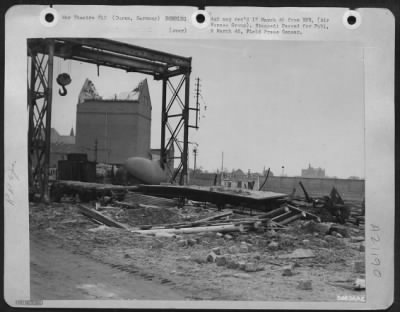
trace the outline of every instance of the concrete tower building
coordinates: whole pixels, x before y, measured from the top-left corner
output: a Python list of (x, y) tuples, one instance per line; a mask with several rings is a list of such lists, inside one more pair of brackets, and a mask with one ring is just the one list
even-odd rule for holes
[(147, 80), (143, 80), (130, 92), (123, 93), (111, 99), (104, 99), (100, 97), (91, 81), (86, 79), (79, 96), (77, 108), (76, 141), (77, 148), (88, 154), (88, 159), (97, 162), (113, 164), (122, 164), (127, 158), (135, 156), (149, 158), (150, 154), (151, 122), (151, 112), (152, 108), (151, 103)]

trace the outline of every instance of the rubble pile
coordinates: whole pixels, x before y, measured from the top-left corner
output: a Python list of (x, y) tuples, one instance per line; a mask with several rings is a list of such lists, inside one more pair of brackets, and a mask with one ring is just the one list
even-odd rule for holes
[[(265, 287), (265, 278), (274, 276), (291, 285), (298, 291), (309, 291), (318, 286), (348, 289), (359, 291), (363, 289), (362, 282), (365, 277), (365, 256), (364, 233), (362, 224), (330, 222), (324, 222), (317, 212), (322, 208), (304, 204), (300, 200), (282, 203), (279, 208), (268, 211), (250, 211), (230, 207), (221, 211), (216, 205), (209, 204), (205, 206), (197, 202), (188, 202), (180, 209), (174, 200), (135, 194), (130, 197), (129, 192), (123, 202), (110, 198), (104, 198), (100, 201), (82, 204), (73, 200), (48, 205), (32, 203), (30, 207), (30, 223), (31, 233), (40, 237), (52, 238), (58, 241), (60, 246), (132, 273), (138, 273), (151, 279), (158, 277), (161, 281), (194, 287), (186, 284), (188, 277), (196, 280), (196, 287), (204, 287), (209, 290), (206, 297), (217, 289), (217, 285), (209, 286), (210, 278), (222, 279), (227, 284), (234, 283), (233, 279), (250, 280), (261, 287)], [(329, 272), (314, 276), (314, 272)]]

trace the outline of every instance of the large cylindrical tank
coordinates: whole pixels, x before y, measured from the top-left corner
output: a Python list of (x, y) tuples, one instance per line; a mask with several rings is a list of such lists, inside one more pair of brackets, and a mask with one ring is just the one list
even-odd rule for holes
[(128, 174), (128, 178), (130, 176), (142, 183), (147, 184), (159, 184), (163, 182), (167, 182), (168, 178), (166, 170), (162, 169), (161, 165), (159, 160), (150, 160), (145, 158), (139, 157), (132, 157), (127, 159), (124, 163), (123, 167)]

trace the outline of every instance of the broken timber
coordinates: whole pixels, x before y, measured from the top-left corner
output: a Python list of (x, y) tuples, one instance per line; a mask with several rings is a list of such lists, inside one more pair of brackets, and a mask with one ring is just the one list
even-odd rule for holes
[(321, 222), (321, 220), (318, 216), (311, 213), (305, 211), (293, 205), (287, 204), (288, 209), (289, 209), (293, 211), (297, 211), (299, 213), (303, 214), (303, 216), (307, 218), (312, 219), (318, 222)]
[(268, 227), (278, 229), (292, 222), (301, 218), (309, 219), (313, 219), (317, 222), (321, 222), (320, 218), (315, 215), (305, 211), (295, 206), (287, 204), (278, 208), (268, 212), (258, 217), (261, 219), (266, 218), (270, 218), (268, 223)]
[(95, 210), (90, 208), (83, 205), (78, 205), (78, 207), (81, 213), (87, 216), (92, 219), (94, 219), (99, 222), (108, 226), (125, 229), (129, 229), (127, 226), (120, 223), (110, 218)]
[(137, 230), (132, 230), (132, 232), (142, 234), (154, 235), (167, 233), (172, 234), (189, 234), (193, 233), (212, 232), (219, 232), (223, 233), (230, 232), (242, 232), (248, 229), (241, 224), (239, 225), (229, 224), (227, 225), (211, 226), (201, 227), (197, 227), (181, 228), (177, 229), (173, 228), (171, 229)]
[(176, 228), (174, 229), (183, 228), (196, 227), (203, 226), (230, 225), (241, 225), (241, 224), (245, 226), (249, 224), (253, 224), (257, 227), (256, 223), (264, 224), (269, 222), (269, 219), (253, 217), (254, 218), (245, 218), (235, 219), (233, 218), (228, 220), (223, 218), (229, 217), (233, 212), (227, 212), (221, 214), (198, 220), (190, 222), (184, 222), (168, 224), (148, 225), (140, 225), (139, 228), (143, 230), (152, 229), (161, 229)]
[(192, 224), (200, 224), (209, 221), (213, 220), (218, 219), (232, 215), (234, 213), (231, 211), (227, 211), (229, 212), (226, 212), (212, 216), (202, 219), (192, 222)]

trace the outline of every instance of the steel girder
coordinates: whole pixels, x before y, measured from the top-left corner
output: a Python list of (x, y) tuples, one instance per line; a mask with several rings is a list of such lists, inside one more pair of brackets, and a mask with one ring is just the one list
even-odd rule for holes
[[(170, 78), (163, 78), (162, 95), (162, 117), (161, 140), (161, 150), (160, 154), (162, 164), (169, 164), (168, 157), (168, 152), (172, 147), (180, 154), (174, 159), (179, 159), (178, 165), (173, 168), (168, 168), (171, 182), (176, 182), (177, 177), (179, 176), (179, 184), (182, 185), (186, 183), (188, 164), (188, 146), (189, 122), (189, 103), (190, 81), (190, 69), (185, 74), (181, 75), (179, 81), (174, 83)], [(180, 94), (183, 93), (183, 101)], [(165, 139), (168, 134), (169, 136), (168, 140)], [(170, 91), (168, 96), (168, 91)]]
[(28, 154), (29, 176), (29, 186), (39, 192), (42, 200), (47, 200), (48, 192), (49, 163), (50, 161), (50, 142), (51, 122), (52, 100), (53, 61), (54, 59), (54, 42), (49, 40), (47, 46), (48, 49), (46, 54), (38, 54), (28, 49), (29, 55), (31, 59), (30, 72), (30, 84), (28, 90), (29, 124), (28, 139)]

